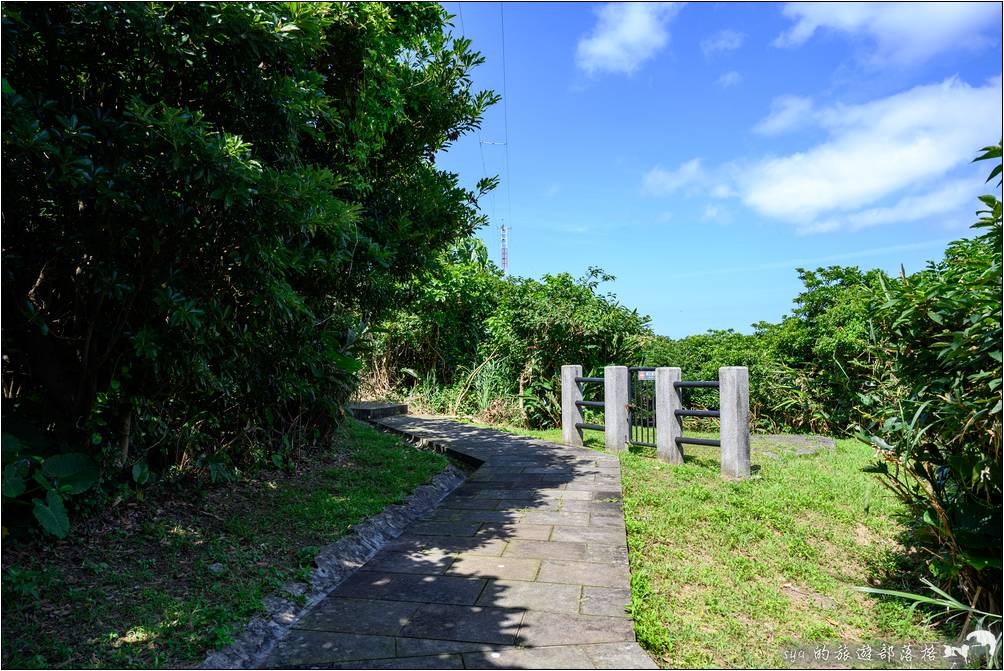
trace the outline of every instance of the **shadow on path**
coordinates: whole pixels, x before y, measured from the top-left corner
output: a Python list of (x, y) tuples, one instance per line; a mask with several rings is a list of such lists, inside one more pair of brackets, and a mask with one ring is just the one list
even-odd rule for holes
[(620, 468), (617, 457), (440, 419), (398, 416), (378, 420), (378, 425), (414, 439), (425, 440), (459, 458), (482, 464), (463, 485), (452, 492), (434, 511), (411, 526), (297, 622), (265, 662), (268, 667), (301, 668), (657, 668), (637, 644), (627, 610), (630, 596), (625, 530), (621, 501)]

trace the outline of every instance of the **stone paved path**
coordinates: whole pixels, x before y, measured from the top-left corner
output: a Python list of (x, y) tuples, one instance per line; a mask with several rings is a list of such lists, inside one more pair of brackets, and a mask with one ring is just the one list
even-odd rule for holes
[(430, 515), (412, 526), (294, 625), (266, 662), (268, 667), (379, 668), (657, 668), (635, 641), (632, 623), (624, 609), (631, 600), (618, 459), (586, 449), (567, 447), (439, 419), (398, 416), (378, 420), (388, 429), (441, 443), (455, 455), (482, 465)]

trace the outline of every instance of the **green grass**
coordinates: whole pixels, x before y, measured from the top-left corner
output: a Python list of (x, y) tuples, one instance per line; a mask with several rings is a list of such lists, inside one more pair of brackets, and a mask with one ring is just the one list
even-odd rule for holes
[[(900, 540), (907, 532), (898, 516), (905, 511), (872, 475), (861, 471), (871, 460), (872, 450), (852, 440), (838, 440), (835, 448), (810, 456), (795, 456), (790, 448), (758, 441), (752, 454), (754, 476), (736, 483), (720, 479), (717, 448), (686, 446), (686, 463), (676, 467), (656, 461), (652, 449), (638, 447), (620, 455), (632, 580), (633, 615), (638, 639), (662, 667), (774, 667), (784, 664), (781, 647), (823, 641), (913, 641), (943, 638), (920, 625), (920, 617), (910, 612), (907, 603), (859, 593), (853, 587), (880, 584), (900, 588), (909, 563)], [(560, 430), (530, 431), (505, 427), (512, 432), (559, 442)], [(586, 432), (587, 446), (601, 448), (600, 433)]]
[(198, 664), (209, 649), (229, 643), (246, 620), (262, 610), (262, 599), (290, 580), (308, 577), (318, 548), (345, 535), (351, 526), (401, 500), (447, 465), (443, 455), (415, 449), (392, 436), (350, 420), (329, 452), (300, 462), (297, 473), (271, 471), (242, 481), (204, 490), (190, 485), (120, 505), (101, 518), (81, 525), (67, 541), (52, 544), (5, 541), (3, 556), (3, 666), (45, 668), (118, 667), (177, 667)]

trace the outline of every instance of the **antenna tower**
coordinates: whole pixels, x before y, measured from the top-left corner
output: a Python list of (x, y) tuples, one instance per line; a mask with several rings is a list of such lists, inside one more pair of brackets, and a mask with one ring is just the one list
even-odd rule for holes
[(504, 277), (508, 277), (508, 264), (509, 260), (508, 249), (508, 230), (505, 221), (503, 220), (499, 227), (500, 235), (500, 258), (503, 276)]

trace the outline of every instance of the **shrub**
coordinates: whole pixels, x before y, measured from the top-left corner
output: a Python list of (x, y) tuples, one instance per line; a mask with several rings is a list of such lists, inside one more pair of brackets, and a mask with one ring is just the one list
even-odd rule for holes
[(284, 444), (322, 441), (342, 415), (342, 403), (356, 383), (355, 342), (361, 326), (401, 300), (397, 285), (420, 270), (450, 241), (481, 225), (475, 194), (459, 187), (456, 175), (436, 169), (433, 156), (476, 125), (495, 94), (473, 91), (468, 72), (482, 60), (467, 40), (447, 38), (445, 11), (436, 4), (111, 3), (5, 4), (3, 8), (3, 428), (29, 443), (27, 426), (43, 439), (28, 446), (41, 457), (56, 452), (85, 453), (100, 463), (105, 478), (125, 474), (134, 462), (161, 472), (174, 465), (197, 466), (223, 478), (236, 464), (257, 463)]
[[(1002, 204), (995, 196), (980, 197), (986, 208), (975, 228), (986, 231), (974, 239), (951, 242), (942, 261), (929, 264), (926, 270), (888, 282), (876, 298), (873, 383), (861, 397), (866, 416), (861, 437), (875, 446), (881, 459), (874, 467), (884, 480), (915, 512), (919, 523), (916, 541), (930, 553), (929, 565), (935, 578), (958, 587), (972, 606), (999, 614), (1001, 606), (1002, 490), (1001, 474)], [(979, 158), (1000, 161), (1001, 146), (987, 147)], [(999, 163), (990, 175), (993, 180), (1001, 171)]]

